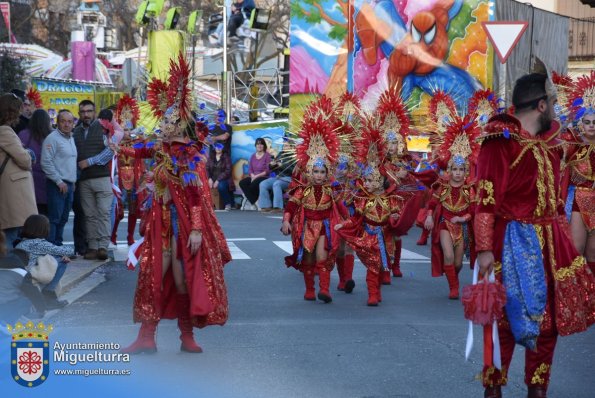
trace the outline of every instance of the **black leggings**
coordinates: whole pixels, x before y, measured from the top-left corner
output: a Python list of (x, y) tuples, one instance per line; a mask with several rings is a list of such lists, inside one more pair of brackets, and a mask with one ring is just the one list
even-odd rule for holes
[(257, 201), (259, 196), (259, 184), (263, 181), (269, 177), (259, 177), (252, 181), (251, 182), (250, 177), (246, 177), (239, 182), (240, 187), (246, 197), (250, 202), (253, 206)]
[(234, 14), (231, 15), (229, 20), (228, 21), (228, 37), (235, 36), (237, 37), (237, 29), (243, 24), (244, 18), (244, 17), (241, 12)]

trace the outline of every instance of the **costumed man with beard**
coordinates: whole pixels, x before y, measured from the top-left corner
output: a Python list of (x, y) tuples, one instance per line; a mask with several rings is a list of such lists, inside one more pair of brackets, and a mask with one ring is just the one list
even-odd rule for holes
[(140, 267), (133, 307), (133, 320), (141, 324), (137, 339), (120, 352), (133, 354), (156, 352), (155, 332), (160, 319), (178, 319), (182, 352), (199, 353), (203, 350), (194, 340), (193, 328), (225, 324), (228, 316), (227, 294), (222, 267), (232, 259), (224, 236), (214, 213), (206, 172), (206, 159), (201, 152), (208, 129), (207, 124), (193, 121), (190, 82), (190, 67), (180, 52), (179, 59), (170, 61), (170, 77), (167, 85), (157, 82), (149, 85), (147, 96), (155, 114), (164, 119), (161, 125), (162, 145), (151, 141), (132, 147), (118, 148), (124, 155), (139, 158), (154, 158), (153, 178), (154, 184), (150, 207), (146, 213), (146, 228), (140, 248)]
[(570, 238), (559, 191), (560, 183), (561, 142), (557, 138), (560, 126), (552, 120), (556, 94), (546, 74), (534, 73), (522, 77), (516, 81), (513, 93), (514, 115), (497, 115), (490, 119), (482, 136), (482, 145), (478, 159), (477, 180), (478, 197), (474, 226), (480, 274), (486, 276), (493, 270), (506, 289), (505, 316), (498, 323), (501, 369), (494, 367), (492, 333), (484, 332), (484, 363), (482, 379), (485, 388), (484, 397), (501, 397), (501, 386), (507, 384), (507, 374), (516, 343), (525, 346), (525, 383), (528, 387), (528, 398), (546, 397), (553, 357), (558, 335), (568, 335), (586, 330), (595, 320), (595, 280), (584, 259), (575, 249)]
[[(126, 156), (121, 152), (117, 157), (118, 163), (118, 186), (121, 190), (128, 209), (128, 225), (127, 242), (129, 246), (134, 244), (134, 233), (140, 213), (140, 205), (143, 201), (140, 191), (141, 179), (145, 171), (144, 160)], [(124, 95), (118, 102), (116, 109), (115, 116), (117, 121), (122, 127), (124, 134), (120, 146), (130, 147), (143, 141), (144, 137), (135, 130), (136, 124), (139, 118), (139, 109), (136, 100), (128, 95)], [(118, 197), (117, 211), (116, 218), (112, 229), (111, 242), (116, 245), (117, 237), (117, 230), (119, 223), (124, 216), (124, 211), (123, 200)]]

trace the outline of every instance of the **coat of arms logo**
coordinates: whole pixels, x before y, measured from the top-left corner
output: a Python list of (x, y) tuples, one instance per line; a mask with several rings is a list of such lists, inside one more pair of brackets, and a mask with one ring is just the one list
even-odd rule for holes
[(12, 378), (19, 384), (26, 387), (35, 387), (43, 383), (47, 378), (49, 374), (49, 334), (54, 330), (52, 325), (46, 325), (42, 322), (34, 324), (31, 320), (24, 325), (18, 321), (14, 327), (8, 324), (8, 330), (12, 334), (11, 349), (11, 370)]

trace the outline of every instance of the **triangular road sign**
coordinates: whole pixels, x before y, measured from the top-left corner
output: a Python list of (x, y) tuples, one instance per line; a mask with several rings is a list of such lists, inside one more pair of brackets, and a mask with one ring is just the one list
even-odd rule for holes
[(488, 22), (482, 22), (482, 25), (499, 58), (501, 63), (505, 63), (507, 59), (529, 25), (527, 21), (490, 21)]

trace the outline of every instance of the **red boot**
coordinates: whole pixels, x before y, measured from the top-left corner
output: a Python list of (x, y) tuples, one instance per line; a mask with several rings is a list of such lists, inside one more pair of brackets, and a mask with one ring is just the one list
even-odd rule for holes
[(194, 353), (202, 353), (203, 351), (201, 347), (194, 342), (193, 327), (190, 317), (190, 302), (188, 294), (178, 294), (176, 295), (178, 314), (178, 326), (181, 332), (180, 338), (181, 342), (180, 350), (185, 352)]
[(345, 289), (345, 283), (344, 266), (345, 258), (343, 257), (336, 257), (335, 261), (337, 266), (337, 270), (339, 277), (339, 282), (337, 286), (337, 290), (342, 291), (346, 290)]
[(393, 277), (403, 277), (403, 275), (400, 269), (400, 264), (402, 244), (402, 240), (400, 239), (396, 241), (395, 241), (394, 262), (393, 260), (392, 269)]
[(352, 278), (354, 265), (354, 258), (353, 254), (347, 254), (344, 258), (344, 266), (343, 271), (344, 275), (345, 287), (344, 292), (350, 294), (352, 292), (355, 286), (355, 283)]
[(316, 301), (315, 283), (314, 274), (314, 270), (312, 265), (303, 263), (302, 268), (306, 290), (304, 296), (304, 300), (312, 301)]
[(323, 300), (326, 304), (332, 302), (332, 298), (329, 291), (330, 285), (330, 269), (326, 265), (329, 261), (325, 261), (316, 263), (316, 267), (318, 271), (319, 279), (319, 292), (317, 296), (319, 300)]
[(416, 243), (418, 245), (424, 246), (427, 245), (427, 242), (429, 234), (429, 230), (422, 228), (422, 232), (420, 236), (420, 237)]
[(376, 274), (367, 269), (366, 277), (366, 281), (368, 292), (368, 296), (367, 306), (377, 306), (379, 302), (378, 294), (379, 290), (379, 279), (381, 278), (380, 274)]
[(112, 244), (117, 245), (117, 231), (120, 221), (120, 219), (116, 217), (115, 220), (111, 236), (110, 240)]
[(119, 225), (120, 222), (124, 217), (123, 203), (122, 203), (121, 199), (117, 199), (116, 213), (115, 216), (114, 225), (112, 230), (111, 241), (114, 245), (117, 245), (117, 229)]
[(137, 218), (135, 214), (133, 213), (129, 213), (128, 222), (128, 227), (127, 242), (129, 246), (133, 245), (135, 243), (134, 236), (134, 232), (136, 228), (136, 224)]
[(530, 386), (529, 385), (528, 390), (527, 398), (547, 398), (547, 390), (545, 387), (539, 386)]
[(391, 285), (391, 277), (390, 270), (386, 269), (382, 269), (384, 270), (380, 271), (382, 284), (385, 285)]
[(444, 265), (443, 267), (449, 286), (450, 291), (449, 294), (449, 299), (455, 300), (459, 298), (459, 281), (457, 273), (455, 269), (454, 265)]
[(484, 392), (484, 398), (502, 398), (501, 386), (497, 385), (498, 386), (485, 387)]
[(157, 350), (155, 339), (155, 334), (158, 322), (154, 321), (142, 321), (140, 329), (137, 338), (132, 344), (127, 347), (121, 349), (120, 352), (133, 355), (143, 353), (155, 353)]

